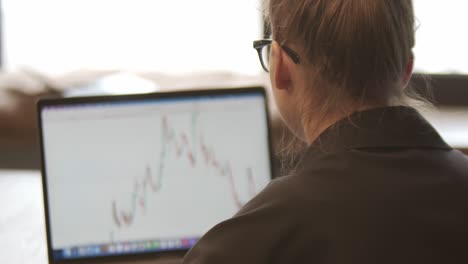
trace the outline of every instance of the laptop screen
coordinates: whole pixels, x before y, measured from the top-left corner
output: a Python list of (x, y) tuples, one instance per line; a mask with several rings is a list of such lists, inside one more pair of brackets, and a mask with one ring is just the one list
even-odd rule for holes
[(124, 100), (99, 100), (45, 104), (40, 105), (40, 111), (45, 192), (48, 222), (49, 248), (54, 260), (148, 253), (189, 249), (207, 231), (218, 223), (231, 217), (250, 199), (266, 186), (271, 178), (271, 171), (268, 127), (264, 93), (259, 91), (233, 94), (218, 94), (186, 95), (155, 98), (132, 98)]

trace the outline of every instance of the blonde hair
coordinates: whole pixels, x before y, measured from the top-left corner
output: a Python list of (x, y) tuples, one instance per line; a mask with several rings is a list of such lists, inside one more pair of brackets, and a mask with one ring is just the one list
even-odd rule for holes
[(313, 65), (320, 79), (338, 89), (345, 89), (344, 94), (354, 97), (375, 99), (392, 94), (391, 90), (384, 91), (381, 87), (387, 87), (400, 80), (412, 55), (412, 49), (415, 43), (414, 34), (414, 14), (411, 0), (267, 0), (265, 12), (272, 25), (271, 29), (276, 40), (282, 43), (292, 42), (300, 48), (304, 62)]
[[(278, 42), (296, 47), (304, 67), (311, 66), (310, 76), (313, 83), (313, 90), (307, 91), (311, 96), (305, 96), (301, 105), (302, 123), (310, 123), (311, 119), (316, 123), (322, 121), (328, 113), (346, 110), (339, 108), (348, 103), (383, 105), (426, 105), (427, 101), (410, 86), (402, 89), (400, 83), (410, 61), (413, 57), (412, 50), (415, 44), (414, 12), (412, 0), (264, 0), (264, 13), (274, 38)], [(317, 103), (313, 106), (308, 99), (312, 96)]]

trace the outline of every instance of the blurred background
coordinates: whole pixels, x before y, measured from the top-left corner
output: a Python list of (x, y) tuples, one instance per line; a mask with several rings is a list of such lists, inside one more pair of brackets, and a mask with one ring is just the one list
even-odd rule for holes
[[(252, 47), (252, 41), (265, 37), (261, 0), (51, 0), (0, 0), (0, 195), (2, 211), (0, 215), (0, 263), (47, 263), (41, 183), (39, 168), (40, 161), (37, 132), (36, 103), (40, 97), (60, 97), (91, 94), (123, 94), (186, 89), (230, 87), (252, 85), (262, 85), (268, 88), (268, 78), (261, 68), (256, 52)], [(468, 153), (468, 35), (466, 31), (468, 24), (468, 0), (414, 0), (417, 19), (417, 40), (415, 51), (416, 74), (412, 82), (421, 91), (430, 84), (432, 88), (434, 108), (424, 110), (424, 114), (439, 131), (449, 144)], [(274, 107), (270, 103), (275, 151), (281, 151), (281, 138), (288, 135)], [(275, 159), (277, 169), (279, 159)]]
[[(0, 167), (39, 169), (39, 159), (36, 130), (35, 103), (40, 96), (56, 97), (89, 94), (115, 94), (185, 89), (250, 85), (268, 85), (268, 81), (260, 66), (256, 52), (252, 47), (252, 41), (264, 37), (264, 28), (262, 16), (262, 4), (260, 0), (200, 0), (196, 1), (182, 0), (167, 1), (149, 0), (0, 0), (1, 14), (0, 63)], [(414, 0), (417, 23), (417, 41), (415, 49), (416, 74), (413, 84), (422, 88), (428, 85), (427, 78), (432, 86), (436, 108), (425, 114), (450, 144), (460, 149), (468, 149), (468, 34), (466, 34), (468, 1), (464, 0)], [(272, 109), (276, 135), (282, 134), (283, 130), (273, 106)]]
[(229, 1), (209, 0), (190, 1), (118, 0), (3, 0), (3, 45), (4, 65), (5, 69), (32, 68), (47, 74), (56, 76), (72, 71), (91, 68), (95, 70), (123, 69), (135, 71), (151, 71), (171, 73), (218, 71), (231, 71), (254, 74), (259, 71), (257, 58), (252, 55), (251, 40), (261, 37), (262, 23), (260, 13), (261, 5), (258, 1), (246, 0)]

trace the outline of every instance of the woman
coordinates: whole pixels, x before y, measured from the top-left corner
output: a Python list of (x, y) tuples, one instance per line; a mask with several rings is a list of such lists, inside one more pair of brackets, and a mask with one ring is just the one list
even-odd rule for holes
[(263, 67), (269, 72), (274, 96), (283, 120), (294, 134), (308, 144), (308, 148), (295, 174), (276, 179), (231, 219), (219, 224), (206, 234), (184, 259), (184, 263), (426, 263), (468, 263), (468, 161), (462, 154), (450, 148), (416, 110), (408, 106), (415, 96), (407, 86), (413, 69), (414, 17), (411, 0), (270, 0), (266, 5), (274, 39), (258, 41), (253, 45), (261, 52), (272, 52), (261, 55)]

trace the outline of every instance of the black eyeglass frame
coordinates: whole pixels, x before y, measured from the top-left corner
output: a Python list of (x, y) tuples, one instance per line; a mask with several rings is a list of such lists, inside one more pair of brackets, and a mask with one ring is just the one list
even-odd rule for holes
[[(270, 72), (262, 57), (262, 49), (266, 46), (270, 45), (274, 41), (271, 39), (263, 39), (261, 40), (256, 40), (253, 42), (253, 46), (257, 51), (261, 64), (263, 68), (266, 72)], [(280, 46), (293, 61), (296, 65), (300, 63), (300, 56), (294, 51), (290, 48), (282, 44), (279, 44)]]

